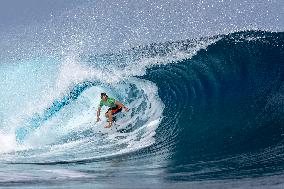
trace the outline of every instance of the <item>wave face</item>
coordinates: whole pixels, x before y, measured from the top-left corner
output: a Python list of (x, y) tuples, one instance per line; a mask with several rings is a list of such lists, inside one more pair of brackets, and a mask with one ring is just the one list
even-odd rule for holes
[(283, 160), (284, 100), (283, 96), (284, 92), (284, 42), (284, 33), (241, 32), (224, 36), (219, 41), (205, 49), (200, 51), (193, 58), (180, 61), (176, 64), (171, 64), (150, 69), (143, 78), (153, 81), (158, 87), (158, 93), (165, 105), (164, 118), (159, 129), (161, 133), (170, 130), (176, 133), (169, 137), (174, 137), (177, 142), (174, 147), (175, 151), (173, 164), (182, 167), (173, 172), (192, 172), (188, 175), (183, 177), (188, 179), (197, 178), (213, 178), (220, 177), (231, 178), (265, 174), (283, 170)]
[[(283, 136), (284, 130), (284, 33), (275, 33), (256, 31), (247, 31), (206, 38), (148, 45), (135, 48), (118, 53), (98, 55), (94, 54), (69, 55), (52, 58), (38, 57), (12, 64), (1, 64), (0, 77), (4, 78), (1, 84), (0, 135), (0, 162), (4, 165), (0, 172), (6, 172), (0, 180), (0, 184), (6, 186), (55, 186), (61, 184), (67, 187), (90, 187), (95, 185), (99, 187), (111, 187), (119, 185), (124, 188), (135, 188), (142, 185), (149, 188), (196, 187), (254, 187), (263, 186), (264, 181), (268, 186), (282, 185), (284, 155)], [(105, 118), (100, 122), (96, 123), (96, 112), (101, 92), (105, 92), (130, 107), (130, 112), (122, 112), (112, 129), (104, 129)], [(7, 178), (7, 172), (13, 176)], [(110, 178), (110, 183), (104, 181)]]

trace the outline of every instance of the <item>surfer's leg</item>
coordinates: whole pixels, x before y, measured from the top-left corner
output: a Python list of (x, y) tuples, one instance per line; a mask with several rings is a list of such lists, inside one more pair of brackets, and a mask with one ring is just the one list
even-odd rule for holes
[(111, 109), (110, 108), (106, 111), (105, 116), (107, 118), (109, 118), (109, 112), (111, 112)]
[(108, 116), (109, 122), (112, 122), (113, 118), (112, 111), (110, 109), (108, 112)]
[(108, 128), (112, 126), (113, 117), (112, 112), (111, 110), (108, 110), (105, 115), (106, 115), (107, 119), (108, 117), (108, 121), (109, 123), (104, 127)]

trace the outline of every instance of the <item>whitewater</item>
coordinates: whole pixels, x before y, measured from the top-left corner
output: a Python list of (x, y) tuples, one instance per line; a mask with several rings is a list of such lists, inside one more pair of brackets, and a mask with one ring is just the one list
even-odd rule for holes
[[(183, 1), (170, 1), (144, 2), (139, 5), (126, 1), (122, 4), (109, 1), (80, 3), (70, 10), (50, 15), (45, 23), (18, 26), (5, 30), (0, 41), (0, 102), (0, 187), (8, 188), (181, 188), (283, 188), (284, 164), (284, 34), (280, 16), (276, 13), (260, 12), (276, 22), (270, 25), (271, 20), (265, 19), (261, 22), (247, 18), (247, 24), (235, 22), (236, 15), (229, 15), (231, 22), (214, 11), (223, 6), (223, 1), (217, 3), (205, 1), (196, 4)], [(105, 128), (106, 120), (102, 113), (100, 122), (96, 122), (96, 115), (102, 91), (129, 107), (131, 111), (119, 113), (116, 123), (109, 129)], [(238, 14), (245, 16), (249, 9), (231, 2), (229, 8), (240, 8)], [(271, 9), (284, 4), (278, 1), (267, 1)], [(255, 5), (252, 10), (263, 7), (261, 3)], [(210, 18), (216, 15), (214, 23)], [(206, 25), (205, 18), (210, 20)], [(225, 9), (223, 14), (229, 13)], [(250, 6), (249, 2), (243, 4)]]

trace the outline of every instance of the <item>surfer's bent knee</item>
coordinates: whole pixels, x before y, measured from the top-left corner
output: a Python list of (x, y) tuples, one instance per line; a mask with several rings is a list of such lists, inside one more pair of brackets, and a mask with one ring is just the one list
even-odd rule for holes
[(111, 114), (113, 113), (111, 112), (113, 111), (109, 110), (105, 113), (106, 118), (107, 117)]

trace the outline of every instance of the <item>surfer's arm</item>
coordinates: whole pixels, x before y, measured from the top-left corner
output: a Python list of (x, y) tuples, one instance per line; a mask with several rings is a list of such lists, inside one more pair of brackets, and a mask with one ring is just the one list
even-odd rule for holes
[(118, 101), (115, 101), (115, 104), (125, 109), (125, 111), (126, 111), (130, 110), (124, 105)]

